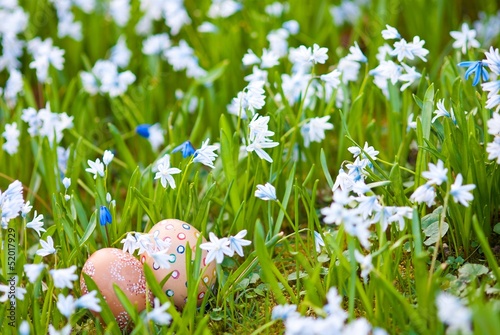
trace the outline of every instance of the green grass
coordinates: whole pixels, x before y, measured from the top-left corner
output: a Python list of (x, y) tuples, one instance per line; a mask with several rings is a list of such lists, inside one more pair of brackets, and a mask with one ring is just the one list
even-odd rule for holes
[[(498, 233), (500, 186), (499, 164), (488, 159), (485, 145), (493, 140), (486, 125), (494, 111), (484, 108), (488, 94), (464, 79), (460, 61), (482, 59), (490, 44), (464, 55), (453, 48), (449, 32), (476, 20), (481, 10), (493, 15), (500, 9), (495, 1), (398, 1), (374, 0), (364, 7), (361, 18), (352, 25), (334, 26), (328, 8), (338, 1), (288, 1), (290, 10), (278, 19), (266, 15), (263, 8), (272, 1), (243, 1), (243, 9), (228, 18), (211, 20), (220, 30), (215, 34), (199, 34), (195, 28), (204, 21), (211, 1), (184, 1), (193, 23), (171, 38), (174, 44), (185, 38), (209, 74), (201, 79), (187, 79), (185, 72), (176, 72), (164, 59), (141, 54), (142, 38), (133, 31), (141, 16), (138, 1), (132, 1), (132, 15), (126, 27), (118, 28), (102, 8), (89, 15), (75, 8), (75, 19), (83, 23), (83, 41), (57, 37), (57, 15), (49, 1), (19, 1), (32, 19), (19, 39), (52, 37), (55, 45), (65, 50), (65, 70), (50, 69), (51, 83), (39, 84), (28, 53), (21, 56), (24, 91), (12, 109), (0, 98), (0, 128), (16, 121), (21, 132), (19, 150), (14, 156), (0, 150), (0, 188), (3, 192), (13, 180), (20, 180), (24, 187), (23, 195), (44, 218), (45, 231), (40, 238), (24, 225), (34, 217), (12, 219), (8, 226), (15, 232), (16, 258), (15, 271), (27, 293), (23, 300), (17, 300), (15, 328), (7, 325), (8, 303), (0, 306), (1, 334), (15, 334), (22, 320), (28, 320), (32, 334), (46, 334), (51, 323), (58, 330), (69, 322), (75, 333), (121, 333), (103, 304), (102, 318), (110, 325), (105, 327), (86, 309), (76, 311), (68, 321), (56, 307), (58, 293), (80, 297), (78, 280), (72, 289), (57, 289), (47, 270), (77, 265), (78, 276), (87, 258), (95, 251), (109, 245), (120, 248), (127, 231), (147, 232), (156, 222), (169, 217), (184, 220), (200, 230), (207, 239), (210, 231), (222, 238), (246, 229), (252, 243), (241, 257), (226, 258), (217, 268), (217, 283), (198, 309), (193, 298), (181, 312), (169, 307), (173, 320), (169, 327), (150, 323), (121, 296), (137, 325), (132, 333), (212, 334), (235, 333), (275, 334), (286, 331), (282, 321), (270, 319), (272, 308), (278, 304), (296, 304), (301, 315), (323, 317), (327, 291), (336, 286), (350, 321), (361, 316), (391, 334), (446, 334), (446, 326), (437, 318), (436, 295), (444, 289), (462, 298), (471, 309), (474, 334), (493, 334), (499, 327), (500, 238)], [(291, 63), (285, 56), (278, 66), (269, 70), (265, 105), (259, 114), (270, 116), (269, 128), (279, 146), (267, 150), (274, 162), (263, 161), (254, 153), (240, 155), (240, 148), (248, 138), (248, 121), (227, 113), (226, 105), (247, 85), (242, 78), (252, 72), (240, 62), (249, 47), (258, 55), (270, 45), (265, 36), (291, 18), (299, 22), (301, 31), (287, 40), (291, 47), (319, 45), (329, 49), (326, 63), (313, 66), (316, 76), (330, 72), (356, 40), (369, 60), (361, 66), (358, 80), (340, 87), (346, 98), (339, 108), (333, 100), (318, 99), (310, 106), (302, 99), (291, 106), (283, 97), (281, 74), (291, 73)], [(325, 224), (320, 210), (332, 204), (332, 187), (342, 166), (354, 160), (347, 147), (362, 146), (366, 141), (380, 152), (366, 181), (385, 206), (412, 206), (414, 219), (406, 219), (402, 231), (393, 224), (384, 232), (379, 224), (371, 226), (370, 237), (374, 269), (365, 283), (353, 250), (364, 251), (362, 245), (341, 226)], [(380, 33), (387, 23), (397, 28), (408, 41), (418, 34), (429, 51), (428, 61), (414, 64), (423, 77), (417, 84), (402, 92), (390, 85), (387, 99), (367, 72), (378, 65), (377, 48), (385, 43)], [(138, 77), (125, 94), (115, 98), (85, 93), (78, 73), (90, 70), (97, 60), (106, 58), (120, 35), (124, 35), (133, 55), (128, 69)], [(57, 162), (57, 147), (45, 138), (29, 135), (21, 117), (24, 107), (42, 108), (49, 102), (53, 112), (72, 115), (74, 127), (65, 131), (60, 145), (70, 150), (66, 174), (73, 182), (65, 192)], [(188, 139), (197, 149), (205, 139), (221, 144), (214, 170), (171, 153), (171, 165), (183, 171), (174, 177), (178, 187), (165, 189), (154, 178), (155, 161)], [(410, 202), (411, 193), (426, 181), (420, 174), (439, 159), (446, 163), (449, 181), (438, 188), (435, 207)], [(328, 116), (335, 129), (327, 131), (325, 140), (306, 147), (299, 129), (307, 118)], [(460, 172), (466, 184), (475, 184), (474, 199), (467, 208), (451, 200), (450, 184)], [(146, 139), (135, 134), (136, 125), (159, 123), (165, 131), (165, 144), (156, 153)], [(116, 153), (103, 178), (86, 173), (87, 161), (101, 158), (105, 149)], [(1, 285), (8, 281), (8, 229), (1, 229)], [(446, 234), (428, 246), (423, 229), (433, 223), (450, 225)], [(457, 125), (445, 117), (431, 123), (438, 99), (454, 109)], [(255, 197), (256, 186), (268, 182), (276, 187), (277, 201), (264, 201)], [(34, 284), (24, 274), (23, 265), (44, 262), (48, 267)], [(114, 220), (108, 227), (110, 242), (99, 222), (99, 206), (109, 206)], [(58, 253), (42, 258), (34, 253), (48, 236), (52, 236)], [(146, 268), (148, 287), (163, 303), (169, 299)], [(326, 244), (320, 253), (315, 251), (314, 230), (322, 235)], [(407, 117), (413, 112), (417, 130), (407, 130)], [(161, 21), (154, 25), (154, 33), (170, 32)], [(475, 273), (469, 265), (485, 265), (487, 273)], [(197, 271), (192, 271), (189, 284), (202, 280)], [(188, 109), (192, 98), (198, 99), (198, 106), (192, 113)], [(187, 286), (190, 296), (196, 296), (195, 284)], [(9, 75), (5, 70), (0, 75), (2, 86)], [(178, 89), (185, 93), (182, 99), (175, 98)], [(500, 41), (498, 33), (491, 45), (495, 47)], [(105, 201), (108, 191), (115, 203)], [(295, 149), (301, 159), (293, 159)]]

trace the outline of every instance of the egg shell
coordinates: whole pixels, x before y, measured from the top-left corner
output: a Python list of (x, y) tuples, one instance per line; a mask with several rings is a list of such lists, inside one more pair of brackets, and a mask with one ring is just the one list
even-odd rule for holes
[[(123, 330), (130, 324), (130, 317), (116, 295), (113, 288), (113, 284), (117, 284), (133, 305), (137, 307), (138, 311), (143, 311), (146, 307), (146, 281), (142, 265), (142, 263), (130, 254), (119, 249), (113, 248), (104, 248), (93, 253), (86, 262), (83, 267), (80, 279), (81, 292), (83, 296), (89, 292), (82, 273), (84, 273), (91, 277), (94, 281), (116, 319), (119, 327)], [(98, 317), (98, 313), (92, 313)]]
[[(159, 230), (159, 236), (162, 240), (171, 242), (168, 253), (170, 256), (170, 269), (161, 268), (154, 262), (153, 258), (146, 253), (141, 256), (141, 262), (146, 263), (150, 266), (158, 282), (161, 283), (167, 275), (172, 274), (166, 282), (163, 287), (163, 291), (170, 297), (178, 309), (182, 309), (185, 305), (188, 293), (187, 285), (186, 262), (186, 250), (188, 242), (192, 252), (192, 260), (195, 259), (197, 241), (201, 235), (202, 240), (201, 244), (207, 241), (196, 228), (183, 221), (175, 219), (166, 219), (153, 226), (148, 234), (153, 234)], [(212, 288), (215, 282), (216, 274), (216, 267), (215, 262), (204, 263), (209, 251), (202, 250), (201, 256), (200, 272), (204, 274), (198, 288), (197, 298), (199, 306), (208, 290)]]

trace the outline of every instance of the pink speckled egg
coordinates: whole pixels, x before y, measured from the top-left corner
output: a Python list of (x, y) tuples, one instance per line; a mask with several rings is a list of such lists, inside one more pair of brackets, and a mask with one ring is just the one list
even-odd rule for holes
[[(182, 309), (185, 305), (188, 293), (187, 286), (186, 263), (186, 250), (188, 242), (192, 252), (192, 259), (194, 261), (197, 242), (201, 235), (201, 243), (207, 242), (197, 229), (185, 222), (175, 219), (166, 219), (153, 226), (148, 234), (153, 234), (159, 230), (159, 237), (163, 240), (171, 243), (168, 253), (170, 256), (170, 268), (166, 269), (159, 267), (150, 256), (146, 253), (141, 256), (141, 262), (149, 264), (154, 273), (157, 280), (160, 284), (168, 274), (172, 274), (166, 282), (163, 287), (164, 292), (171, 298), (177, 308)], [(198, 305), (201, 303), (208, 290), (212, 288), (215, 282), (216, 274), (216, 267), (215, 262), (205, 263), (208, 251), (202, 250), (200, 269), (202, 277), (197, 294)]]
[[(138, 311), (143, 311), (146, 307), (146, 281), (143, 270), (142, 263), (128, 253), (116, 248), (105, 248), (97, 251), (91, 255), (84, 265), (82, 271), (92, 278), (103, 296), (116, 319), (119, 327), (123, 330), (131, 326), (130, 317), (116, 295), (113, 288), (113, 284), (117, 284), (125, 294), (132, 304), (137, 306)], [(80, 280), (81, 291), (82, 295), (88, 293), (88, 289), (85, 282), (83, 275), (81, 275)], [(93, 314), (98, 316), (98, 312)]]

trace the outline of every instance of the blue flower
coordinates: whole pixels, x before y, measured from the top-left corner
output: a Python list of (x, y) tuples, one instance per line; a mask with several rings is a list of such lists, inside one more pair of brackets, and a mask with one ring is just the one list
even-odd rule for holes
[(150, 135), (149, 128), (152, 126), (148, 124), (141, 124), (136, 127), (136, 133), (141, 136), (145, 138), (149, 138)]
[(458, 64), (458, 66), (463, 67), (468, 67), (465, 74), (465, 79), (468, 80), (469, 76), (475, 72), (475, 76), (473, 82), (473, 86), (475, 86), (479, 83), (481, 76), (483, 81), (487, 81), (489, 79), (489, 75), (487, 71), (484, 67), (485, 67), (489, 66), (487, 64), (482, 62), (483, 61), (466, 61)]
[(106, 206), (101, 206), (100, 209), (100, 222), (101, 226), (105, 226), (108, 224), (112, 223), (112, 218), (111, 214), (109, 210)]
[(173, 153), (181, 151), (183, 155), (183, 159), (184, 158), (188, 157), (194, 154), (196, 149), (193, 146), (190, 141), (185, 141), (180, 145), (173, 149), (172, 152)]

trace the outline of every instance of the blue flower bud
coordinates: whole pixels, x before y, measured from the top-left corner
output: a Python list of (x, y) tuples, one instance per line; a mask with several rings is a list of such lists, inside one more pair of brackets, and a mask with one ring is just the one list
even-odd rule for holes
[(100, 222), (101, 226), (104, 226), (112, 223), (112, 218), (111, 214), (109, 210), (106, 206), (101, 206), (100, 209)]
[(195, 149), (191, 143), (190, 141), (185, 141), (180, 145), (173, 149), (172, 152), (173, 153), (181, 151), (183, 155), (183, 158), (189, 157), (195, 153)]
[(141, 124), (136, 127), (136, 133), (141, 136), (145, 138), (149, 138), (150, 134), (149, 129), (151, 125), (147, 124)]

